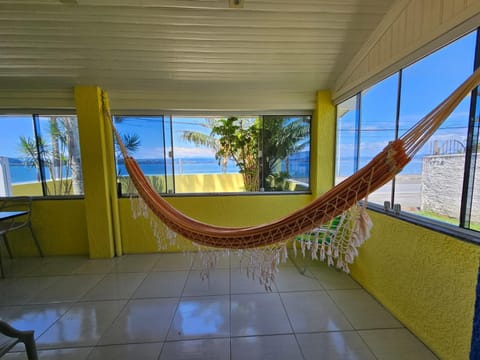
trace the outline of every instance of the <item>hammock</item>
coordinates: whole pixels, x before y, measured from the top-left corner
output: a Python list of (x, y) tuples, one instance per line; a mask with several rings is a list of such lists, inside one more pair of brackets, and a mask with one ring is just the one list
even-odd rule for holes
[[(180, 212), (163, 199), (150, 184), (137, 163), (128, 153), (115, 129), (114, 133), (122, 152), (127, 170), (139, 196), (154, 215), (174, 233), (179, 234), (200, 246), (221, 249), (246, 249), (263, 248), (282, 244), (298, 235), (307, 233), (341, 215), (350, 209), (356, 209), (358, 202), (394, 178), (427, 141), (465, 96), (473, 90), (480, 82), (480, 70), (477, 70), (457, 89), (445, 100), (400, 138), (391, 142), (363, 168), (306, 206), (284, 217), (266, 224), (244, 227), (226, 227), (207, 224), (194, 219)], [(349, 231), (349, 237), (358, 245), (368, 236), (371, 224), (363, 206), (353, 215), (356, 220)], [(112, 121), (106, 96), (103, 97), (105, 116)]]

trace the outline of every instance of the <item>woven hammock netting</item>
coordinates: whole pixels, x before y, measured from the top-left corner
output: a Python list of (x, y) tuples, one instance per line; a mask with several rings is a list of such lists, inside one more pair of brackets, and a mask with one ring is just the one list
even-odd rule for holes
[[(201, 249), (239, 250), (249, 254), (249, 262), (257, 271), (257, 276), (268, 285), (276, 269), (275, 265), (286, 257), (286, 243), (290, 240), (298, 238), (303, 252), (308, 247), (313, 258), (327, 259), (331, 265), (336, 262), (336, 266), (348, 272), (348, 265), (356, 255), (356, 249), (368, 237), (371, 224), (364, 207), (358, 205), (360, 201), (395, 177), (429, 139), (463, 99), (480, 83), (480, 70), (477, 70), (445, 100), (423, 118), (400, 138), (392, 141), (363, 168), (304, 207), (282, 218), (265, 224), (245, 227), (224, 227), (207, 224), (187, 216), (170, 205), (152, 186), (133, 157), (129, 155), (118, 133), (113, 129), (124, 158), (125, 166), (138, 195), (134, 213), (152, 217), (152, 223), (158, 240), (167, 239), (171, 242), (178, 234), (190, 240)], [(330, 230), (335, 219), (335, 229), (327, 241), (321, 241), (316, 238)], [(108, 100), (104, 93), (103, 104), (105, 115), (113, 123), (108, 104)], [(205, 261), (207, 268), (213, 266), (214, 260), (207, 256)], [(164, 224), (163, 228), (157, 224), (157, 220)], [(258, 248), (259, 252), (249, 251)]]

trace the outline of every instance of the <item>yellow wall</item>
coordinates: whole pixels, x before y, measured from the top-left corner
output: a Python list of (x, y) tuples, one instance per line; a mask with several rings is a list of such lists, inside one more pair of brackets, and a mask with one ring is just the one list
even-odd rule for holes
[(191, 175), (175, 175), (175, 192), (178, 193), (205, 192), (240, 192), (244, 191), (243, 179), (241, 174), (193, 174)]
[(421, 339), (442, 359), (467, 359), (470, 350), (476, 283), (479, 265), (480, 247), (382, 214), (370, 212), (374, 225), (371, 238), (361, 247), (359, 257), (351, 268), (353, 277), (358, 281), (401, 321)]
[(316, 109), (314, 113), (312, 124), (311, 155), (311, 184), (312, 194), (316, 197), (322, 194), (331, 188), (334, 184), (335, 158), (336, 130), (335, 121), (336, 109), (331, 99), (331, 95), (330, 91), (318, 91), (316, 101)]
[(106, 96), (99, 87), (89, 86), (76, 86), (75, 95), (81, 153), (85, 200), (85, 213), (89, 246), (89, 255), (93, 258), (112, 257), (116, 253), (121, 255), (120, 240), (118, 221), (117, 190), (115, 176), (113, 139), (110, 120), (105, 117)]
[[(260, 195), (244, 196), (208, 196), (186, 197), (171, 197), (167, 200), (176, 208), (190, 216), (201, 221), (217, 225), (232, 226), (243, 226), (259, 224), (274, 220), (286, 215), (293, 211), (306, 205), (311, 199), (311, 195)], [(138, 253), (159, 251), (151, 230), (149, 221), (143, 218), (132, 219), (130, 199), (121, 199), (119, 202), (123, 248), (125, 253)], [(169, 251), (184, 250), (180, 247), (171, 247)]]
[[(88, 245), (86, 229), (85, 211), (83, 199), (65, 199), (63, 200), (34, 200), (32, 208), (32, 222), (35, 233), (45, 255), (88, 255)], [(38, 254), (33, 241), (27, 229), (23, 229), (9, 234), (9, 238), (14, 256), (36, 256)]]

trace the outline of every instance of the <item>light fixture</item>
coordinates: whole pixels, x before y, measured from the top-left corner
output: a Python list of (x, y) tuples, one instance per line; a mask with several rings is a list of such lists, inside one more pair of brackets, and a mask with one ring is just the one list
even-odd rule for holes
[(229, 7), (232, 8), (243, 8), (244, 6), (244, 0), (229, 0)]

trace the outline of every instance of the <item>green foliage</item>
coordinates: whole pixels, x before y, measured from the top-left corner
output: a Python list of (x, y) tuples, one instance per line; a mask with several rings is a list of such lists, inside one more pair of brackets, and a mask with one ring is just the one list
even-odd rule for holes
[(309, 128), (309, 124), (304, 122), (301, 118), (293, 120), (283, 117), (266, 117), (263, 122), (263, 132), (262, 136), (263, 144), (263, 171), (265, 179), (265, 191), (279, 191), (288, 189), (287, 184), (279, 185), (280, 180), (284, 182), (289, 178), (288, 167), (288, 163), (286, 172), (280, 172), (281, 162), (290, 156), (304, 149), (308, 144)]
[(125, 146), (126, 149), (130, 152), (136, 152), (139, 148), (141, 144), (140, 138), (138, 134), (132, 133), (133, 134), (128, 133), (126, 134), (122, 134), (122, 141)]
[(265, 188), (270, 191), (285, 191), (289, 190), (288, 185), (289, 174), (286, 172), (280, 172), (278, 173), (272, 173), (266, 177), (265, 182)]
[(217, 160), (222, 161), (222, 159), (229, 158), (233, 159), (239, 168), (243, 178), (246, 191), (259, 191), (258, 170), (258, 149), (259, 125), (257, 121), (252, 124), (245, 124), (244, 121), (234, 117), (226, 119), (221, 119), (212, 129), (211, 135), (218, 136), (219, 147), (215, 155)]
[(293, 154), (305, 148), (308, 144), (309, 126), (302, 118), (293, 120), (287, 117), (266, 117), (265, 121), (261, 122), (260, 118), (249, 119), (230, 117), (226, 119), (210, 119), (203, 125), (211, 130), (210, 136), (203, 133), (188, 131), (182, 132), (182, 138), (199, 146), (204, 146), (214, 150), (216, 158), (225, 170), (228, 159), (232, 159), (239, 168), (242, 175), (246, 191), (258, 191), (260, 187), (259, 175), (260, 165), (265, 179), (265, 191), (280, 191), (289, 189), (285, 181), (289, 178), (288, 171), (279, 173), (281, 162)]
[[(19, 150), (26, 165), (37, 168), (37, 177), (40, 181), (40, 166), (43, 166), (52, 180), (51, 187), (46, 187), (46, 190), (54, 195), (62, 195), (71, 194), (73, 183), (84, 180), (76, 178), (72, 181), (67, 179), (72, 175), (72, 167), (75, 161), (72, 157), (72, 142), (78, 142), (78, 137), (71, 136), (73, 123), (66, 117), (59, 117), (53, 116), (48, 119), (48, 143), (42, 136), (37, 136), (36, 142), (34, 138), (21, 136), (19, 139)], [(81, 172), (76, 171), (74, 176), (81, 177)], [(80, 191), (83, 192), (83, 185)]]

